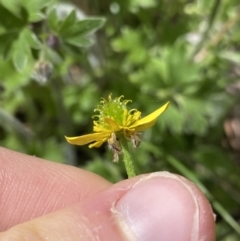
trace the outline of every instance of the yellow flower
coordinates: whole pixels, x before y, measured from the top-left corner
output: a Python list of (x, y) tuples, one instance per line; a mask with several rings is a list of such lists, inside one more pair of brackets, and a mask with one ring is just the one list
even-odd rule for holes
[(169, 105), (169, 101), (164, 105), (155, 111), (145, 117), (141, 118), (141, 114), (138, 110), (134, 109), (129, 110), (127, 107), (127, 103), (131, 101), (127, 100), (122, 100), (123, 96), (116, 98), (112, 99), (111, 95), (109, 95), (108, 100), (102, 99), (99, 106), (95, 111), (99, 112), (99, 114), (92, 117), (97, 118), (97, 119), (93, 121), (94, 126), (93, 129), (93, 133), (85, 135), (74, 137), (66, 137), (66, 139), (70, 144), (81, 145), (89, 144), (90, 142), (89, 148), (96, 147), (100, 147), (104, 142), (108, 141), (109, 148), (114, 152), (114, 159), (118, 161), (118, 154), (121, 154), (121, 146), (119, 142), (117, 137), (122, 136), (132, 141), (134, 149), (140, 144), (141, 140), (139, 132), (141, 132), (152, 127), (155, 123), (159, 115), (160, 115), (166, 110)]

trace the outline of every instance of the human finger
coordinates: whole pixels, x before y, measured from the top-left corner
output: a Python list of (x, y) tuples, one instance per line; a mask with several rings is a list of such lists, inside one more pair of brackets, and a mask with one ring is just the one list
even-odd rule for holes
[(65, 240), (74, 241), (103, 241), (107, 240), (122, 241), (131, 241), (135, 240), (142, 241), (204, 241), (215, 241), (215, 227), (213, 213), (209, 203), (203, 194), (194, 184), (182, 177), (165, 172), (159, 172), (140, 176), (120, 182), (96, 193), (83, 201), (61, 210), (43, 216), (37, 219), (16, 226), (0, 235), (0, 241), (20, 241), (24, 240), (45, 241), (67, 241)]
[(42, 215), (65, 207), (76, 202), (80, 202), (94, 193), (111, 185), (109, 182), (97, 175), (84, 170), (66, 165), (55, 163), (31, 156), (26, 155), (3, 148), (0, 148), (0, 211), (1, 215), (0, 222), (0, 231), (3, 231), (19, 223), (24, 222)]

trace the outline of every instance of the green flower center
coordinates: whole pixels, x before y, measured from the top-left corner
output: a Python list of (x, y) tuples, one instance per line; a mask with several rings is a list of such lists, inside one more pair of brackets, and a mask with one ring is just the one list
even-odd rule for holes
[(93, 111), (98, 112), (100, 113), (98, 114), (93, 116), (93, 118), (97, 118), (95, 120), (99, 126), (103, 127), (101, 128), (109, 129), (109, 128), (108, 124), (104, 121), (105, 118), (109, 118), (113, 120), (120, 126), (127, 126), (132, 123), (131, 119), (134, 119), (134, 121), (137, 121), (133, 118), (132, 118), (137, 111), (138, 110), (129, 110), (127, 106), (127, 104), (132, 101), (130, 100), (122, 100), (123, 96), (118, 97), (113, 99), (111, 95), (109, 95), (107, 100), (103, 98), (97, 108)]

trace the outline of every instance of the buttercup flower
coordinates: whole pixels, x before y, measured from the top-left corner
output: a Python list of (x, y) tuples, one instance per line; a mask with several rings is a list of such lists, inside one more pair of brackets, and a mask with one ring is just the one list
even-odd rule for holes
[(168, 108), (169, 102), (164, 105), (155, 111), (145, 117), (141, 118), (141, 113), (136, 109), (128, 109), (127, 104), (132, 101), (128, 100), (122, 100), (123, 96), (117, 98), (113, 98), (110, 94), (107, 100), (103, 98), (101, 101), (99, 107), (93, 111), (98, 112), (98, 114), (92, 117), (94, 118), (93, 125), (94, 123), (93, 132), (95, 132), (90, 134), (74, 137), (66, 137), (66, 139), (70, 144), (81, 145), (89, 144), (90, 142), (89, 148), (96, 147), (100, 147), (103, 143), (107, 141), (109, 148), (113, 151), (114, 157), (114, 161), (118, 161), (118, 157), (122, 152), (122, 147), (119, 138), (125, 138), (131, 141), (134, 148), (137, 148), (141, 142), (140, 132), (150, 128), (154, 125), (159, 115), (160, 115)]

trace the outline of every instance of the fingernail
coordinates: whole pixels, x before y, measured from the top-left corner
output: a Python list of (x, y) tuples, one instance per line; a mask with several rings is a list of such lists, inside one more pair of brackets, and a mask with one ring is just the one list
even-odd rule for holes
[(194, 196), (190, 188), (184, 183), (183, 179), (167, 172), (164, 173), (151, 175), (142, 179), (137, 183), (125, 194), (121, 198), (116, 204), (113, 211), (119, 225), (125, 234), (128, 240), (149, 241), (160, 240), (169, 241), (176, 240), (180, 241), (193, 240), (198, 240), (199, 214), (197, 201)]

